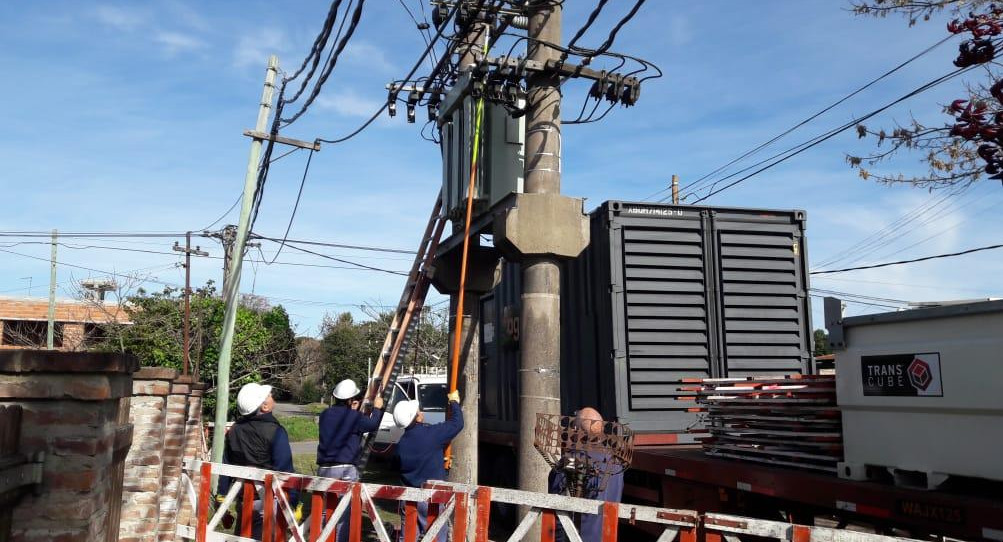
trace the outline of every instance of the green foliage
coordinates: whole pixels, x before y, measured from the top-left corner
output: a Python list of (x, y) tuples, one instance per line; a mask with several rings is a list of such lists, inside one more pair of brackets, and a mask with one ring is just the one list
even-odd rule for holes
[(816, 329), (813, 333), (814, 347), (813, 356), (818, 356), (831, 354), (832, 350), (828, 342), (828, 335), (824, 329)]
[[(183, 363), (183, 291), (166, 287), (163, 291), (148, 293), (142, 290), (127, 298), (124, 308), (132, 323), (128, 325), (108, 325), (106, 340), (92, 347), (97, 350), (127, 352), (137, 356), (143, 366), (167, 367), (181, 370)], [(235, 396), (240, 386), (248, 382), (259, 381), (275, 384), (277, 376), (295, 360), (295, 338), (285, 308), (278, 307), (239, 305), (237, 312), (231, 366), (231, 406), (235, 405)], [(214, 412), (219, 346), (224, 316), (224, 305), (211, 281), (191, 295), (191, 363), (199, 367), (200, 379), (208, 385), (205, 401), (205, 412)]]
[(319, 439), (319, 429), (314, 417), (292, 416), (276, 416), (277, 419), (286, 430), (291, 442), (315, 441)]
[[(356, 322), (351, 313), (345, 312), (334, 317), (326, 316), (322, 326), (321, 350), (324, 362), (319, 381), (329, 390), (342, 379), (351, 378), (361, 386), (368, 380), (367, 367), (370, 361), (374, 365), (378, 362), (385, 339), (392, 320), (392, 313), (377, 314), (373, 320)], [(404, 361), (407, 369), (446, 364), (449, 332), (445, 314), (427, 310), (422, 315), (420, 323), (412, 341), (413, 347)]]

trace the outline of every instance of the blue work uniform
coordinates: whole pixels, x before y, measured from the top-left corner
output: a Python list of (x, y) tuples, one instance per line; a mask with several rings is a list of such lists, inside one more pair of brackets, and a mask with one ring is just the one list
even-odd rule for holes
[[(375, 409), (367, 416), (345, 404), (336, 404), (324, 410), (319, 417), (319, 439), (317, 451), (318, 476), (354, 482), (360, 479), (358, 469), (355, 463), (359, 455), (363, 434), (378, 429), (383, 415), (382, 410)], [(348, 538), (348, 524), (349, 514), (345, 513), (335, 527), (335, 539), (339, 542), (346, 542)]]
[[(428, 480), (446, 480), (447, 474), (444, 463), (444, 452), (450, 441), (458, 435), (464, 424), (460, 404), (454, 401), (449, 401), (450, 414), (444, 422), (432, 425), (416, 423), (409, 426), (399, 440), (397, 447), (401, 465), (401, 479), (403, 484), (410, 487), (422, 487)], [(423, 501), (418, 503), (419, 538), (428, 530), (428, 503)], [(444, 528), (436, 540), (445, 541), (447, 532)], [(404, 511), (401, 505), (401, 526), (404, 522)], [(401, 528), (401, 539), (404, 534)]]
[(317, 464), (322, 467), (333, 466), (353, 465), (358, 458), (361, 445), (361, 438), (364, 433), (378, 430), (383, 414), (383, 410), (375, 409), (367, 416), (347, 405), (336, 405), (326, 409), (321, 413), (319, 421), (319, 442), (317, 448)]

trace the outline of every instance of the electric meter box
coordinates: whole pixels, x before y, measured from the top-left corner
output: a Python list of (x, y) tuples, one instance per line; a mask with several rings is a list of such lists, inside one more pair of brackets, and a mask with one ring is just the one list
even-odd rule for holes
[[(478, 164), (478, 173), (474, 197), (474, 215), (479, 214), (511, 193), (523, 191), (525, 117), (514, 118), (503, 105), (485, 101)], [(445, 216), (455, 219), (465, 216), (475, 129), (477, 100), (470, 96), (469, 76), (464, 76), (443, 99), (438, 120), (441, 140), (443, 183), (442, 190)], [(519, 107), (524, 107), (524, 100), (520, 100)]]
[(841, 319), (838, 299), (826, 298), (826, 322), (835, 354), (838, 404), (841, 408), (845, 458), (838, 471), (843, 478), (864, 479), (873, 476), (873, 467), (884, 467), (901, 483), (934, 488), (952, 475), (1003, 481), (1003, 385), (1003, 301), (988, 301), (862, 316)]

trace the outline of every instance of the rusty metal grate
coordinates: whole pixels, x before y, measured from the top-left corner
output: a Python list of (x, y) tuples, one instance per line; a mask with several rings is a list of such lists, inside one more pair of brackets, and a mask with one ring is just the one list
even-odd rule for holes
[(576, 417), (537, 413), (534, 445), (549, 465), (563, 477), (563, 488), (569, 496), (592, 498), (604, 491), (610, 477), (624, 472), (630, 465), (633, 452), (633, 433), (628, 426), (619, 423), (597, 420), (583, 420)]

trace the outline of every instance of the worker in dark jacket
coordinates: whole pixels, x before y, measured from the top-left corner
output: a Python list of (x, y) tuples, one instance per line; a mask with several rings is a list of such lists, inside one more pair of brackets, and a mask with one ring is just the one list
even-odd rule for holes
[[(458, 390), (447, 394), (449, 402), (449, 414), (445, 422), (432, 425), (423, 424), (424, 418), (417, 401), (401, 401), (395, 406), (393, 414), (395, 424), (406, 429), (398, 442), (397, 448), (401, 466), (401, 478), (404, 485), (411, 487), (422, 487), (428, 480), (445, 480), (447, 474), (444, 462), (444, 450), (463, 428), (463, 420)], [(427, 515), (428, 511), (428, 502), (418, 502), (419, 538), (425, 533), (428, 527)], [(437, 539), (441, 542), (446, 540), (447, 529), (443, 529)], [(403, 505), (401, 511), (402, 527), (404, 519)], [(401, 528), (401, 540), (404, 534)]]
[[(360, 479), (358, 469), (355, 463), (358, 457), (364, 433), (378, 430), (382, 417), (383, 399), (377, 396), (374, 402), (374, 408), (368, 416), (359, 411), (362, 397), (362, 393), (353, 380), (347, 379), (338, 383), (333, 390), (334, 404), (321, 413), (319, 421), (319, 441), (317, 449), (318, 476), (354, 482)], [(349, 514), (344, 514), (336, 527), (336, 539), (340, 542), (348, 540), (348, 522)]]
[[(237, 397), (237, 406), (240, 417), (226, 435), (223, 457), (223, 463), (291, 473), (294, 472), (291, 449), (287, 433), (272, 413), (275, 403), (271, 394), (272, 386), (250, 383), (241, 388)], [(252, 532), (255, 538), (260, 537), (262, 528), (262, 491), (259, 490), (253, 506)], [(220, 477), (219, 494), (224, 495), (228, 492), (231, 482), (228, 477)], [(290, 498), (293, 503), (296, 499), (296, 493), (291, 493)], [(238, 514), (242, 511), (243, 506), (237, 506)]]

